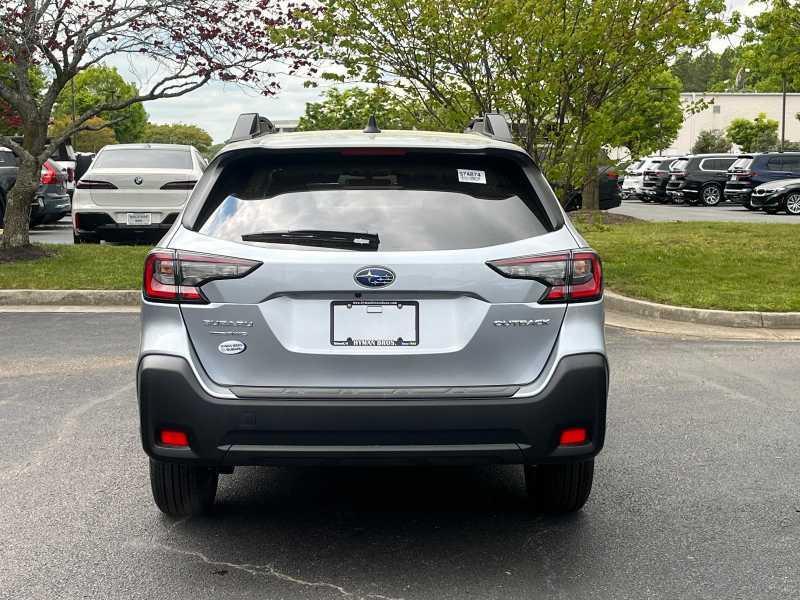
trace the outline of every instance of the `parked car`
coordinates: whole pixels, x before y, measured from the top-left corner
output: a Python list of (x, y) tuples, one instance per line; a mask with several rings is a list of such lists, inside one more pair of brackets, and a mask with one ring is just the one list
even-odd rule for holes
[(776, 180), (756, 187), (751, 195), (750, 202), (754, 209), (762, 209), (767, 212), (774, 214), (782, 210), (791, 215), (800, 216), (800, 178), (794, 179)]
[(667, 196), (674, 202), (679, 204), (685, 202), (692, 204), (702, 203), (706, 206), (715, 206), (723, 200), (723, 190), (728, 177), (728, 170), (738, 157), (728, 154), (700, 154), (681, 157), (672, 164), (666, 190)]
[(670, 169), (676, 160), (675, 156), (661, 160), (656, 167), (649, 167), (644, 171), (641, 198), (642, 202), (660, 202), (662, 203), (667, 201), (666, 189), (670, 176)]
[(724, 193), (726, 200), (739, 203), (751, 210), (755, 209), (750, 200), (753, 189), (765, 183), (773, 181), (794, 178), (800, 178), (800, 152), (770, 153), (740, 155), (728, 171), (728, 180), (724, 189)]
[[(66, 187), (67, 176), (51, 158), (42, 165), (40, 183), (37, 189), (34, 202), (31, 207), (30, 227), (57, 222), (70, 212), (70, 200)], [(18, 164), (17, 157), (11, 149), (0, 146), (0, 228), (3, 224), (8, 194), (10, 190), (16, 182), (18, 170)]]
[[(618, 171), (613, 167), (605, 166), (601, 166), (598, 171), (599, 199), (599, 206), (600, 210), (608, 210), (620, 206), (621, 202), (621, 192), (618, 180)], [(568, 212), (582, 209), (582, 191), (573, 189), (568, 193), (564, 208)]]
[(608, 379), (603, 330), (603, 286), (600, 260), (567, 219), (549, 185), (529, 155), (510, 141), (510, 130), (501, 115), (486, 115), (463, 134), (381, 131), (372, 120), (366, 131), (275, 133), (263, 117), (243, 114), (229, 143), (206, 169), (179, 220), (145, 260), (137, 389), (143, 447), (150, 457), (151, 489), (158, 508), (170, 515), (200, 514), (212, 508), (219, 475), (241, 465), (430, 464), (503, 463), (524, 464), (530, 502), (538, 510), (565, 512), (579, 510), (591, 491), (594, 455), (603, 447)]
[[(71, 199), (74, 191), (76, 179), (76, 158), (77, 156), (70, 139), (68, 139), (58, 145), (50, 157), (57, 169), (64, 173), (65, 177), (67, 191)], [(12, 139), (18, 143), (22, 144), (23, 138), (15, 135)], [(49, 137), (46, 142), (51, 143)]]
[(102, 240), (119, 241), (154, 241), (160, 238), (172, 225), (207, 163), (196, 149), (187, 145), (161, 144), (120, 144), (107, 146), (100, 150), (84, 175), (78, 182), (73, 201), (73, 230), (75, 243), (98, 243)]
[(658, 156), (651, 156), (645, 158), (630, 166), (626, 170), (626, 175), (621, 187), (621, 191), (622, 199), (642, 199), (644, 176), (644, 172), (648, 170), (654, 170), (668, 157)]

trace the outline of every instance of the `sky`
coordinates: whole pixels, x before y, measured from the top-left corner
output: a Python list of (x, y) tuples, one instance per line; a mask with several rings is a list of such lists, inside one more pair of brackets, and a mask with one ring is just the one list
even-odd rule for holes
[[(189, 123), (198, 125), (209, 133), (216, 143), (224, 141), (230, 134), (237, 116), (245, 112), (256, 112), (273, 120), (297, 119), (304, 113), (306, 103), (318, 101), (322, 92), (332, 84), (323, 82), (316, 88), (306, 88), (302, 78), (283, 75), (278, 78), (282, 88), (276, 96), (264, 97), (255, 92), (232, 83), (211, 83), (200, 89), (178, 98), (152, 101), (145, 104), (152, 123)], [(146, 70), (141, 65), (115, 61), (120, 74), (125, 78), (140, 85), (146, 80)], [(750, 0), (725, 0), (729, 11), (736, 10), (748, 15), (757, 14), (761, 9), (760, 5), (751, 4)], [(723, 38), (711, 41), (711, 48), (718, 53), (737, 41)]]

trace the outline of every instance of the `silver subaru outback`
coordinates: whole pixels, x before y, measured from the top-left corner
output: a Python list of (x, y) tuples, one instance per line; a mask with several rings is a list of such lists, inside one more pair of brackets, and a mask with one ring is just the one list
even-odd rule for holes
[(511, 143), (507, 123), (497, 114), (476, 119), (463, 134), (380, 130), (372, 120), (366, 130), (278, 134), (265, 118), (252, 114), (239, 117), (232, 141), (211, 161), (174, 226), (146, 259), (142, 297), (142, 334), (137, 373), (142, 442), (149, 457), (153, 497), (159, 509), (173, 516), (202, 514), (212, 508), (219, 475), (241, 465), (362, 465), (500, 463), (524, 465), (529, 502), (536, 510), (562, 512), (580, 510), (590, 494), (594, 457), (603, 447), (608, 379), (605, 345), (601, 262), (565, 216), (545, 178), (525, 150)]

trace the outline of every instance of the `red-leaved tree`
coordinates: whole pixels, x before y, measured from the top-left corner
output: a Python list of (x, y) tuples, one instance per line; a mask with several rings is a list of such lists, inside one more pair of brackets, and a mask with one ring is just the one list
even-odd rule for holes
[[(38, 183), (41, 166), (58, 145), (78, 131), (93, 129), (89, 121), (98, 114), (122, 109), (139, 102), (180, 96), (199, 88), (212, 80), (234, 81), (260, 90), (268, 96), (278, 89), (275, 74), (278, 70), (290, 72), (309, 67), (306, 48), (285, 45), (277, 31), (300, 26), (299, 13), (311, 10), (306, 4), (279, 0), (5, 0), (0, 5), (0, 62), (10, 67), (11, 76), (0, 78), (0, 98), (19, 119), (23, 140), (17, 143), (9, 136), (0, 134), (0, 145), (10, 146), (20, 158), (17, 182), (6, 199), (2, 245), (5, 249), (29, 245), (28, 229), (29, 213)], [(55, 138), (47, 139), (48, 126), (57, 97), (76, 74), (91, 66), (117, 56), (124, 56), (151, 75), (137, 96), (96, 105), (81, 115)], [(33, 70), (44, 75), (44, 87), (30, 85)]]

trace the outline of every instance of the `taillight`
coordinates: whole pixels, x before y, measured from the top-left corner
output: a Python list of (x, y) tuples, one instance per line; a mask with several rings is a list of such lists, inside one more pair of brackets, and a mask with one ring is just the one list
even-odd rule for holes
[(492, 261), (486, 264), (505, 277), (519, 279), (533, 279), (549, 287), (538, 302), (544, 303), (583, 302), (601, 299), (603, 292), (603, 282), (601, 261), (596, 253), (588, 251), (572, 251), (567, 253), (522, 257)]
[(262, 264), (251, 260), (179, 251), (157, 249), (150, 252), (145, 260), (143, 293), (146, 300), (158, 302), (208, 303), (200, 288), (204, 284), (213, 280), (242, 278)]
[(41, 173), (40, 182), (45, 185), (50, 184), (56, 184), (58, 181), (58, 172), (50, 163), (46, 162), (42, 166)]
[(104, 181), (81, 179), (76, 183), (76, 188), (81, 189), (119, 189), (115, 185), (109, 182)]
[(654, 173), (658, 176), (664, 176), (668, 174), (668, 172), (667, 171), (659, 170)]
[(195, 186), (197, 182), (193, 180), (189, 181), (182, 181), (168, 182), (161, 186), (160, 190), (192, 190)]
[(607, 177), (610, 179), (618, 179), (619, 175), (617, 171), (613, 170), (609, 170), (605, 173), (607, 173)]

